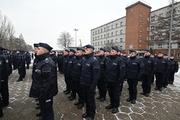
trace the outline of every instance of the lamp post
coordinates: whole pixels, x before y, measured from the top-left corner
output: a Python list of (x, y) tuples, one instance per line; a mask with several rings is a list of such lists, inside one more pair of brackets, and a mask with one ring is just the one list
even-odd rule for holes
[(78, 29), (74, 29), (75, 33), (75, 47), (77, 46), (77, 42), (76, 44), (77, 40), (77, 33)]
[(170, 29), (169, 41), (168, 46), (169, 44), (168, 53), (169, 58), (171, 53), (171, 48), (172, 34), (172, 28), (173, 20), (173, 16), (174, 4), (174, 0), (172, 0), (171, 14), (170, 28)]

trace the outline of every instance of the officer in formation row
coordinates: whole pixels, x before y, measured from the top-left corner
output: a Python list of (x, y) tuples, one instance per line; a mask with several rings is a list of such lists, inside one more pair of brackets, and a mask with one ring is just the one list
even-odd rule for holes
[(30, 54), (26, 51), (20, 50), (14, 50), (12, 51), (2, 47), (0, 47), (0, 117), (4, 116), (3, 115), (3, 107), (5, 107), (9, 105), (9, 97), (8, 82), (8, 78), (11, 74), (13, 70), (18, 69), (19, 77), (17, 81), (17, 82), (22, 81), (25, 76), (26, 73), (25, 64), (27, 64), (27, 69), (29, 69), (29, 65), (31, 60)]
[(64, 74), (66, 86), (65, 94), (72, 94), (67, 98), (71, 101), (76, 99), (76, 92), (78, 96), (78, 102), (74, 103), (76, 104), (78, 109), (81, 109), (86, 103), (86, 112), (81, 116), (84, 118), (89, 117), (90, 119), (94, 119), (95, 111), (96, 107), (95, 106), (95, 102), (94, 98), (95, 94), (95, 86), (97, 86), (99, 92), (99, 96), (97, 97), (101, 102), (105, 101), (107, 90), (110, 98), (110, 104), (105, 109), (112, 109), (112, 113), (117, 113), (120, 101), (120, 97), (123, 86), (124, 81), (127, 80), (128, 85), (129, 97), (126, 101), (130, 102), (135, 105), (137, 97), (137, 89), (138, 81), (142, 81), (142, 91), (141, 95), (148, 97), (151, 91), (151, 85), (155, 74), (156, 80), (156, 85), (155, 90), (163, 91), (162, 90), (163, 87), (166, 88), (168, 84), (172, 84), (174, 81), (174, 75), (178, 70), (178, 63), (174, 60), (174, 56), (171, 55), (170, 59), (165, 58), (162, 52), (159, 52), (157, 56), (153, 58), (150, 51), (147, 49), (143, 57), (144, 58), (138, 58), (136, 50), (130, 50), (130, 54), (128, 58), (125, 52), (121, 53), (121, 51), (116, 48), (112, 47), (111, 51), (107, 51), (101, 48), (97, 54), (94, 54), (94, 47), (90, 45), (86, 45), (85, 50), (81, 48), (77, 48), (77, 51), (71, 49), (69, 50), (65, 49), (64, 53), (60, 52), (58, 53), (57, 60), (59, 72)]

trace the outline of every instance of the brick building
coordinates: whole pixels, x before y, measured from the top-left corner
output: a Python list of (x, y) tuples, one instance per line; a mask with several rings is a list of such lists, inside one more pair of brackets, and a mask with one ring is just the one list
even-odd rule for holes
[[(110, 49), (113, 46), (119, 48), (119, 49), (127, 52), (131, 49), (135, 49), (138, 51), (143, 51), (147, 49), (152, 49), (154, 53), (161, 51), (164, 53), (168, 53), (168, 46), (167, 42), (161, 44), (157, 44), (155, 43), (150, 45), (148, 41), (153, 40), (151, 36), (151, 31), (153, 27), (153, 23), (158, 21), (157, 20), (157, 16), (166, 16), (167, 9), (169, 9), (169, 5), (162, 8), (152, 11), (151, 10), (151, 6), (148, 5), (140, 1), (137, 2), (127, 7), (126, 8), (126, 16), (123, 17), (105, 24), (95, 28), (91, 30), (91, 43), (95, 48), (96, 51), (100, 49), (101, 47), (106, 49)], [(171, 54), (173, 54), (178, 58), (180, 59), (180, 39), (179, 42), (173, 43), (172, 42), (171, 49)], [(179, 2), (175, 4), (177, 9), (180, 9), (180, 2)]]

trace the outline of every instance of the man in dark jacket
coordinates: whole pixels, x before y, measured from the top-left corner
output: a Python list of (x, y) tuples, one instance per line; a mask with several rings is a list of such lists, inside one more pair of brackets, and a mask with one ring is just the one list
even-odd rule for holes
[(174, 80), (174, 75), (177, 71), (178, 73), (179, 65), (178, 63), (175, 59), (174, 61), (174, 57), (172, 54), (170, 57), (170, 70), (169, 77), (168, 81), (169, 79), (168, 83), (171, 84), (173, 84)]
[(163, 91), (162, 90), (162, 88), (164, 84), (165, 75), (167, 74), (170, 66), (169, 65), (169, 61), (168, 60), (163, 58), (163, 54), (164, 53), (160, 52), (158, 54), (157, 60), (156, 58), (157, 65), (155, 73), (156, 79), (156, 86), (155, 90)]
[(118, 109), (120, 101), (120, 96), (122, 88), (123, 81), (125, 76), (125, 64), (123, 60), (117, 55), (118, 51), (119, 50), (113, 47), (112, 48), (112, 49), (110, 53), (111, 54), (110, 58), (106, 61), (106, 67), (105, 80), (107, 84), (108, 91), (110, 98), (110, 105), (106, 106), (106, 109), (112, 109), (112, 113), (117, 113), (118, 111)]
[(150, 57), (151, 53), (150, 50), (146, 50), (145, 55), (144, 53), (144, 58), (142, 58), (142, 60), (144, 64), (144, 72), (142, 78), (142, 86), (143, 92), (139, 94), (146, 96), (147, 97), (148, 97), (151, 91), (151, 80), (153, 79), (151, 79), (154, 74), (156, 63), (152, 57)]
[(30, 97), (38, 98), (40, 103), (41, 114), (42, 116), (42, 120), (54, 120), (53, 103), (53, 97), (58, 93), (57, 78), (57, 70), (54, 62), (49, 55), (49, 51), (51, 51), (52, 47), (45, 43), (39, 43), (39, 45), (36, 58), (37, 58), (38, 61), (37, 62), (35, 71), (33, 75), (33, 79), (32, 84), (30, 91)]
[(94, 47), (90, 45), (86, 45), (85, 53), (84, 58), (85, 56), (85, 59), (82, 66), (81, 80), (80, 83), (82, 85), (83, 89), (83, 96), (86, 106), (86, 112), (81, 116), (84, 118), (89, 117), (89, 120), (93, 120), (94, 119), (96, 106), (95, 103), (95, 98), (94, 100), (96, 87), (100, 74), (100, 69), (99, 64), (97, 60), (94, 56)]
[(130, 52), (130, 57), (127, 61), (127, 66), (126, 73), (127, 81), (129, 88), (128, 87), (129, 93), (129, 98), (125, 101), (132, 102), (130, 103), (134, 104), (136, 103), (137, 95), (137, 88), (138, 80), (141, 80), (143, 73), (144, 65), (142, 61), (138, 58), (137, 57), (137, 52), (134, 50), (130, 50), (131, 54)]
[(82, 91), (83, 93), (82, 88), (80, 84), (80, 80), (82, 69), (82, 65), (84, 61), (84, 59), (82, 55), (83, 55), (84, 49), (80, 48), (77, 48), (76, 57), (73, 62), (73, 68), (71, 76), (72, 74), (72, 81), (74, 88), (73, 86), (72, 95), (71, 93), (72, 98), (76, 98), (76, 92), (78, 96), (79, 97), (78, 102), (75, 103), (76, 106), (77, 104), (77, 108), (80, 109), (84, 106), (84, 102), (82, 93)]
[(63, 71), (63, 61), (64, 57), (63, 56), (63, 52), (58, 52), (57, 58), (58, 68), (59, 71), (62, 75)]
[(99, 78), (97, 86), (99, 90), (99, 96), (95, 99), (99, 99), (101, 102), (105, 101), (106, 97), (107, 89), (105, 82), (105, 73), (106, 65), (107, 57), (105, 55), (106, 50), (102, 48), (101, 48), (98, 53), (97, 59), (99, 63), (100, 67), (100, 78)]

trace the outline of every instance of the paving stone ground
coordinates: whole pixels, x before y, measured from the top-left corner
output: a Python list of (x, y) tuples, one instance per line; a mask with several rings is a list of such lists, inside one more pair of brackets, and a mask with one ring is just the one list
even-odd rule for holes
[[(161, 92), (154, 90), (155, 85), (152, 85), (152, 92), (149, 97), (145, 97), (139, 94), (142, 90), (140, 81), (138, 85), (138, 90), (137, 103), (133, 104), (126, 102), (126, 98), (128, 98), (128, 92), (127, 87), (128, 87), (125, 81), (124, 86), (122, 93), (120, 102), (119, 113), (115, 114), (111, 114), (111, 110), (106, 110), (105, 108), (109, 103), (109, 98), (108, 96), (105, 102), (101, 102), (96, 99), (96, 107), (97, 105), (95, 120), (180, 120), (180, 81), (180, 75), (178, 72), (175, 76), (175, 81), (174, 85), (170, 85), (165, 89)], [(28, 97), (32, 81), (31, 78), (31, 73), (32, 69), (31, 68), (27, 70), (26, 78), (21, 82), (16, 82), (18, 77), (18, 73), (16, 69), (9, 78), (10, 105), (4, 109), (4, 117), (0, 120), (37, 120), (36, 113), (39, 113), (39, 110), (35, 109), (36, 105), (36, 101), (32, 98)], [(64, 95), (62, 91), (65, 89), (64, 76), (58, 73), (58, 81), (59, 91), (58, 95), (54, 99), (54, 106), (55, 120), (86, 120), (80, 116), (85, 112), (85, 108), (81, 109), (77, 109), (74, 103), (78, 100), (70, 101), (66, 98), (70, 95)]]

